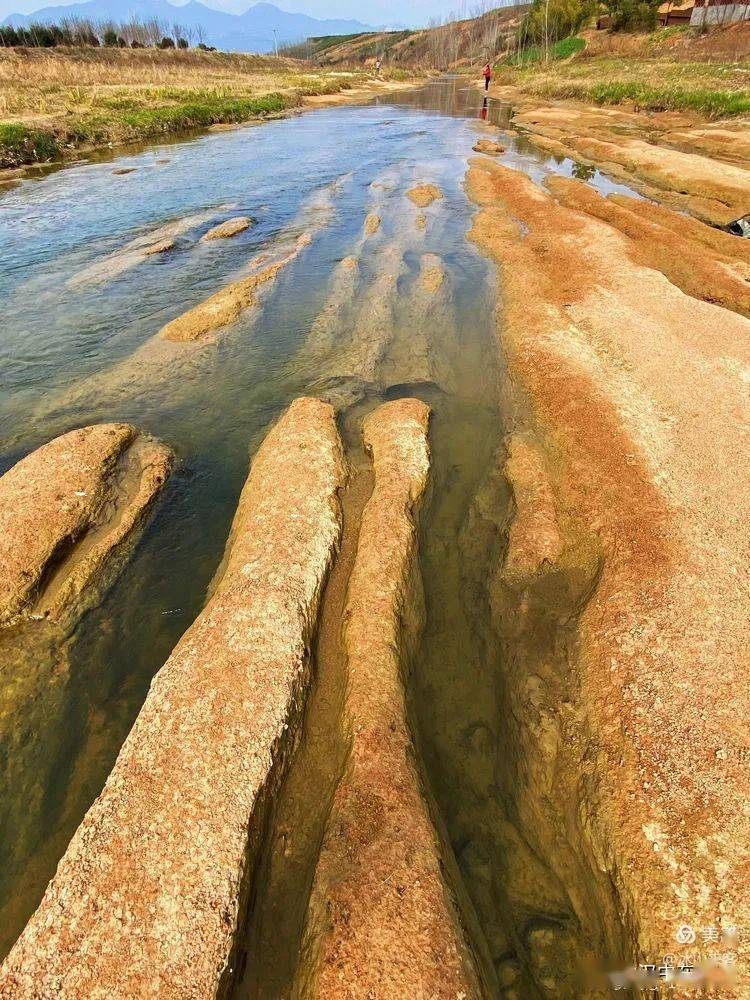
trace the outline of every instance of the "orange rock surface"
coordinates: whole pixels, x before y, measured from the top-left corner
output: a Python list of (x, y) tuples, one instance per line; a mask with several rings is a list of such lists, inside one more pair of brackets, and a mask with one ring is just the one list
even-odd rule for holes
[(251, 887), (268, 807), (292, 749), (309, 679), (309, 646), (323, 584), (340, 532), (339, 490), (344, 477), (340, 444), (331, 407), (315, 399), (299, 399), (292, 405), (259, 449), (241, 497), (221, 573), (211, 600), (156, 676), (145, 703), (102, 792), (77, 831), (39, 907), (0, 970), (0, 996), (10, 998), (204, 998), (222, 995), (231, 981), (234, 942)]
[[(173, 458), (169, 449), (126, 424), (102, 424), (75, 430), (57, 438), (28, 455), (0, 478), (0, 627), (34, 615), (54, 618), (75, 613), (74, 608), (101, 578), (107, 562), (142, 521), (169, 474)], [(129, 471), (131, 482), (123, 482), (124, 472)], [(125, 469), (132, 458), (132, 468)]]
[(373, 457), (376, 486), (363, 514), (355, 565), (350, 579), (344, 630), (349, 672), (344, 710), (349, 756), (333, 802), (315, 878), (303, 950), (301, 994), (305, 996), (353, 998), (479, 997), (479, 986), (442, 859), (441, 844), (430, 817), (407, 718), (404, 680), (422, 619), (422, 594), (417, 563), (415, 523), (428, 480), (429, 458), (427, 439), (429, 408), (418, 400), (406, 399), (384, 405), (368, 417), (364, 430), (365, 443)]
[[(609, 881), (627, 953), (646, 963), (681, 951), (675, 936), (679, 924), (722, 930), (750, 925), (750, 898), (745, 877), (750, 826), (746, 789), (746, 763), (750, 748), (746, 727), (750, 591), (750, 482), (745, 463), (750, 439), (750, 320), (691, 296), (643, 260), (642, 247), (600, 219), (559, 204), (520, 173), (476, 159), (467, 179), (471, 197), (481, 206), (471, 237), (501, 265), (506, 304), (502, 339), (520, 411), (544, 461), (555, 507), (545, 493), (543, 531), (557, 524), (568, 546), (573, 530), (596, 555), (602, 567), (578, 620), (575, 658), (568, 664), (577, 694), (571, 707), (544, 704), (544, 714), (559, 727), (558, 765), (581, 775), (575, 805), (587, 851)], [(748, 995), (750, 941), (741, 935), (736, 945), (724, 947), (739, 970), (735, 996)], [(698, 938), (694, 950), (704, 960), (717, 949)]]

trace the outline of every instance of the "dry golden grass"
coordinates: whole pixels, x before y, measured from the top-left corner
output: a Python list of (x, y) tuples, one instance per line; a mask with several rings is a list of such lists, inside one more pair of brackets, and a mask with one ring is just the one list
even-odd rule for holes
[(292, 59), (190, 50), (58, 48), (54, 49), (0, 49), (0, 166), (10, 166), (55, 158), (63, 148), (148, 139), (166, 133), (223, 122), (237, 122), (279, 113), (301, 104), (305, 97), (336, 93), (368, 81), (372, 75), (362, 70), (356, 72), (316, 69)]
[(112, 98), (130, 99), (139, 106), (178, 100), (183, 96), (192, 97), (197, 93), (212, 92), (221, 97), (254, 97), (276, 91), (289, 92), (306, 88), (315, 92), (328, 85), (337, 90), (347, 81), (339, 75), (309, 70), (293, 60), (231, 53), (208, 53), (197, 50), (181, 51), (101, 49), (59, 49), (0, 50), (0, 116), (5, 119), (23, 120), (62, 115), (79, 115), (84, 108), (108, 107)]

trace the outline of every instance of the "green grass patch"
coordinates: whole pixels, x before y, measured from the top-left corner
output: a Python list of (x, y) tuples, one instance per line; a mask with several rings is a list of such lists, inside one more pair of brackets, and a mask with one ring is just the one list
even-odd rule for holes
[(649, 38), (649, 45), (654, 48), (658, 48), (663, 43), (675, 37), (685, 34), (689, 29), (689, 25), (675, 25), (659, 29), (652, 33)]
[[(583, 51), (587, 47), (584, 39), (577, 37), (570, 37), (558, 41), (551, 46), (549, 52), (549, 60), (560, 60), (569, 58)], [(538, 45), (531, 45), (521, 50), (511, 57), (510, 61), (515, 65), (520, 66), (543, 62), (545, 58), (545, 53), (543, 47)]]
[(691, 110), (709, 118), (730, 117), (750, 113), (750, 94), (746, 91), (731, 91), (698, 87), (687, 89), (676, 86), (659, 87), (635, 81), (617, 82), (602, 82), (591, 84), (573, 81), (555, 83), (545, 82), (532, 90), (544, 97), (589, 100), (601, 105), (633, 104), (636, 109), (654, 111)]
[(18, 123), (0, 122), (0, 167), (13, 167), (52, 160), (59, 155), (60, 150), (55, 136), (49, 131), (30, 129)]
[(295, 103), (294, 98), (277, 93), (271, 93), (260, 97), (250, 98), (226, 98), (203, 102), (187, 102), (174, 106), (143, 108), (122, 114), (119, 119), (121, 126), (135, 137), (148, 137), (164, 133), (207, 127), (213, 124), (244, 121), (282, 112)]

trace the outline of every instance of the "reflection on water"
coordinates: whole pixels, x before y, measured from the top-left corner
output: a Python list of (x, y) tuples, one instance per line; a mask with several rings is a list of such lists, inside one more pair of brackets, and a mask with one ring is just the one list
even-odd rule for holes
[[(398, 395), (400, 382), (424, 379), (439, 386), (409, 386), (434, 406), (435, 501), (424, 522), (429, 637), (415, 687), (421, 723), (470, 727), (476, 720), (461, 718), (482, 680), (483, 640), (458, 593), (466, 587), (462, 534), (501, 435), (493, 354), (494, 288), (491, 269), (465, 240), (471, 214), (462, 183), (481, 116), (503, 128), (510, 110), (451, 79), (377, 100), (364, 107), (344, 107), (130, 152), (120, 161), (136, 170), (118, 177), (102, 157), (25, 183), (0, 199), (2, 338), (0, 345), (0, 472), (54, 434), (99, 420), (127, 420), (173, 445), (180, 462), (134, 557), (112, 592), (63, 643), (39, 631), (21, 641), (7, 635), (0, 646), (0, 801), (0, 955), (7, 951), (33, 909), (80, 819), (98, 793), (145, 696), (151, 679), (200, 608), (220, 556), (250, 458), (269, 424), (299, 393), (337, 390), (343, 404)], [(252, 259), (271, 251), (308, 199), (341, 177), (330, 218), (314, 234), (312, 242), (280, 275), (260, 313), (240, 317), (222, 339), (148, 387), (107, 377), (165, 324), (241, 274)], [(310, 350), (310, 336), (333, 293), (331, 281), (343, 258), (359, 256), (361, 291), (350, 300), (356, 327), (376, 364), (347, 373), (332, 363), (331, 352)], [(175, 247), (90, 283), (70, 280), (140, 236), (188, 216), (199, 220), (175, 230)], [(517, 137), (503, 160), (535, 177), (578, 169), (569, 161), (558, 162)], [(413, 290), (430, 253), (441, 261), (450, 295), (437, 312), (421, 305)], [(393, 251), (398, 253), (385, 301), (374, 301), (392, 329), (387, 340), (361, 307)], [(427, 209), (423, 231), (403, 193), (416, 182), (435, 182), (446, 198)], [(201, 243), (202, 232), (229, 215), (248, 215), (255, 225), (232, 239)], [(383, 216), (380, 232), (363, 244), (361, 225), (372, 210)], [(453, 678), (462, 689), (452, 717), (444, 717), (448, 687)], [(477, 568), (493, 557), (491, 543), (479, 552), (467, 545)], [(436, 774), (440, 764), (427, 733), (427, 752)], [(413, 375), (421, 357), (432, 374)]]

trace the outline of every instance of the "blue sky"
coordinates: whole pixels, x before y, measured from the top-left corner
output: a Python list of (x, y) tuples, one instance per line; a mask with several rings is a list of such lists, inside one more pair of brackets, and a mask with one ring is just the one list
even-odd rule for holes
[[(320, 18), (328, 17), (353, 18), (372, 24), (391, 24), (396, 23), (414, 25), (426, 24), (431, 17), (444, 16), (463, 7), (464, 11), (470, 10), (476, 4), (476, 0), (408, 0), (408, 4), (402, 0), (269, 0), (285, 10), (301, 12)], [(55, 0), (0, 0), (0, 19), (13, 12), (27, 13), (41, 7), (55, 5)], [(201, 0), (210, 6), (235, 12), (241, 11), (252, 5), (253, 0)], [(124, 17), (128, 10), (128, 0), (122, 0)]]

